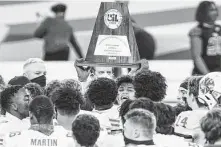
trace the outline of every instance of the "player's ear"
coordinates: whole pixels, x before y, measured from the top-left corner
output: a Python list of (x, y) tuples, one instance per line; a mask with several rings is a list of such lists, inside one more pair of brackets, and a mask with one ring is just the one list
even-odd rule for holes
[(10, 107), (12, 108), (10, 109), (14, 109), (12, 110), (16, 111), (18, 110), (18, 108), (17, 104), (13, 103), (12, 103)]
[(31, 120), (32, 118), (33, 120), (34, 116), (29, 110), (29, 116)]
[(38, 122), (36, 118), (33, 113), (29, 111), (29, 115), (31, 123), (32, 124), (34, 124)]

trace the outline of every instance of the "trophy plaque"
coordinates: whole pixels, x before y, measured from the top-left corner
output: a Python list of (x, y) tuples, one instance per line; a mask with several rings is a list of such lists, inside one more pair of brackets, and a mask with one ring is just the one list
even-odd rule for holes
[(116, 67), (136, 67), (139, 65), (136, 63), (140, 58), (136, 41), (135, 37), (127, 4), (122, 2), (101, 2), (99, 12), (97, 17), (88, 49), (85, 60), (83, 62), (77, 63), (77, 65), (84, 66), (95, 66)]

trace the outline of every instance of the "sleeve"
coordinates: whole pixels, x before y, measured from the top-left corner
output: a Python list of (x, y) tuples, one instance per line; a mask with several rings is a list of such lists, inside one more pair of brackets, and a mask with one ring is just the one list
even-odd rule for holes
[(81, 48), (79, 46), (75, 37), (73, 33), (73, 32), (72, 28), (71, 31), (70, 42), (75, 50), (79, 57), (79, 58), (83, 58), (82, 51), (81, 53)]
[(197, 27), (195, 27), (191, 29), (189, 33), (190, 38), (191, 37), (195, 36), (199, 36), (203, 33), (202, 32), (201, 28)]
[(47, 29), (49, 25), (51, 20), (49, 19), (51, 18), (46, 18), (39, 26), (35, 31), (34, 33), (34, 37), (39, 38), (43, 38), (47, 32)]

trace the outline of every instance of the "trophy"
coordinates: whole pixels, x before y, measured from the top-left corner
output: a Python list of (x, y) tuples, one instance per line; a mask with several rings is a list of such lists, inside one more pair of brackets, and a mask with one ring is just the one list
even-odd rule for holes
[(101, 2), (99, 12), (97, 17), (88, 49), (85, 60), (82, 62), (80, 62), (76, 65), (85, 66), (93, 66), (114, 67), (123, 67), (127, 68), (132, 67), (138, 67), (138, 64), (136, 63), (140, 58), (132, 24), (127, 4), (122, 2)]

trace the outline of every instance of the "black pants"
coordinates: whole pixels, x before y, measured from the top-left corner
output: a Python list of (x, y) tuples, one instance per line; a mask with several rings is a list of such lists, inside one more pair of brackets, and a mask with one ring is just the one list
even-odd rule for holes
[(54, 61), (58, 60), (63, 61), (67, 61), (69, 57), (69, 48), (67, 49), (52, 53), (45, 53), (45, 55), (44, 60), (47, 61), (52, 61), (56, 60)]

